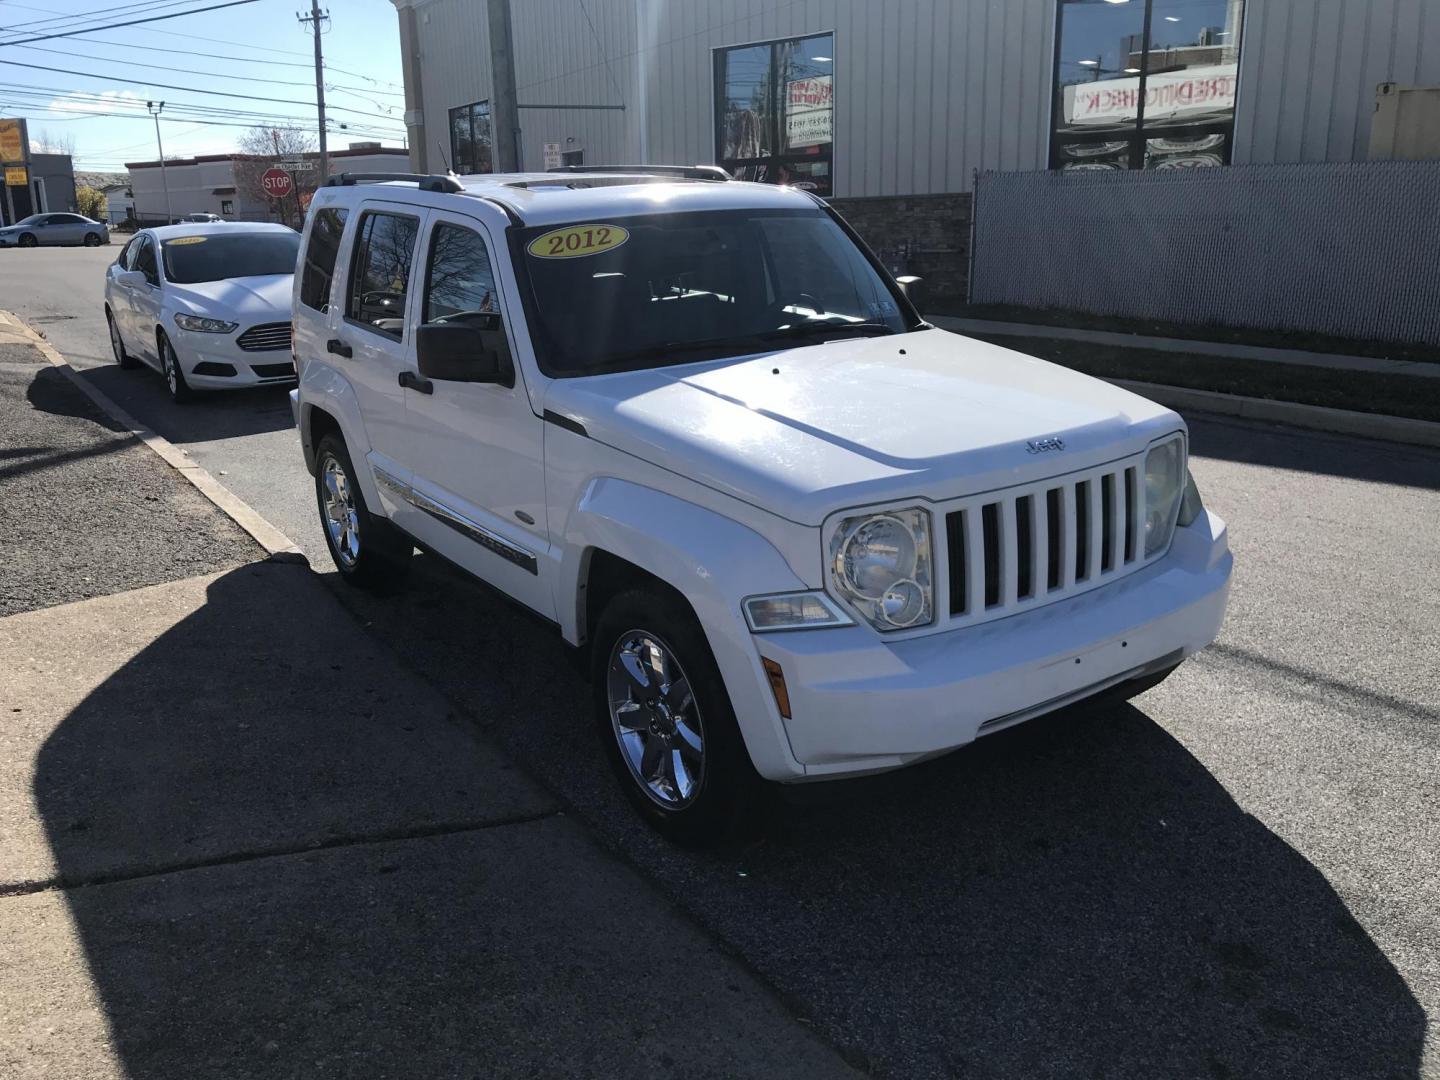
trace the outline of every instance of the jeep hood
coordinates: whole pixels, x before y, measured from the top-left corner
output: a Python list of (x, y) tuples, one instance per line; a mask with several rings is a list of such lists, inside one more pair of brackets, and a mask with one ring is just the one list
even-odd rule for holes
[[(1175, 413), (1109, 383), (1015, 352), (935, 328), (902, 335), (838, 340), (759, 355), (551, 382), (544, 408), (584, 424), (588, 437), (802, 524), (819, 524), (832, 510), (901, 498), (946, 499), (1064, 474), (1140, 451), (1151, 440), (1183, 426)], [(1037, 451), (1026, 443), (1059, 437), (1064, 447)]]

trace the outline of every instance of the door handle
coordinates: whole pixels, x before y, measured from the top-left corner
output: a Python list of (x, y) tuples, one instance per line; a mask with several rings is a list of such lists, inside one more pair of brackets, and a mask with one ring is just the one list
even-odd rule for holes
[(351, 358), (353, 355), (353, 350), (349, 345), (338, 339), (330, 339), (327, 343), (327, 352), (340, 356), (344, 358)]
[(422, 379), (414, 372), (406, 370), (399, 373), (398, 382), (401, 387), (425, 394), (433, 394), (433, 383), (428, 379)]

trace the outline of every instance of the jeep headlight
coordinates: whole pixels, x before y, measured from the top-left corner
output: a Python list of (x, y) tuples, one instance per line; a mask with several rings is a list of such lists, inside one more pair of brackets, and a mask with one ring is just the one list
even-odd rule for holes
[(1147, 558), (1166, 549), (1170, 543), (1176, 523), (1179, 506), (1186, 484), (1185, 442), (1183, 436), (1177, 434), (1151, 446), (1145, 459), (1145, 554)]
[(931, 515), (926, 509), (916, 507), (849, 517), (839, 521), (830, 540), (829, 553), (834, 585), (839, 594), (879, 631), (895, 631), (929, 624), (934, 618), (931, 528)]

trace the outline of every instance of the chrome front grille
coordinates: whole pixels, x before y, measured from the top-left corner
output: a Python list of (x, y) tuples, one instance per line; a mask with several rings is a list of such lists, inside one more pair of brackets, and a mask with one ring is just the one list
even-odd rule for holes
[(944, 517), (950, 624), (982, 622), (1055, 601), (1100, 585), (1135, 570), (1143, 563), (1143, 458), (1002, 491), (975, 496), (949, 505)]
[(248, 351), (261, 351), (289, 349), (291, 345), (291, 324), (287, 322), (256, 325), (248, 329), (237, 338), (237, 345), (242, 349)]

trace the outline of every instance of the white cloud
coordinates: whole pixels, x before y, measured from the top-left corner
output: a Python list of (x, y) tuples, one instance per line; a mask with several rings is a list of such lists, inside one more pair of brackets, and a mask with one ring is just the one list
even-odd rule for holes
[(131, 111), (137, 108), (144, 109), (146, 99), (141, 95), (129, 90), (109, 90), (97, 94), (74, 91), (52, 100), (47, 107), (48, 111), (65, 112), (74, 112)]

